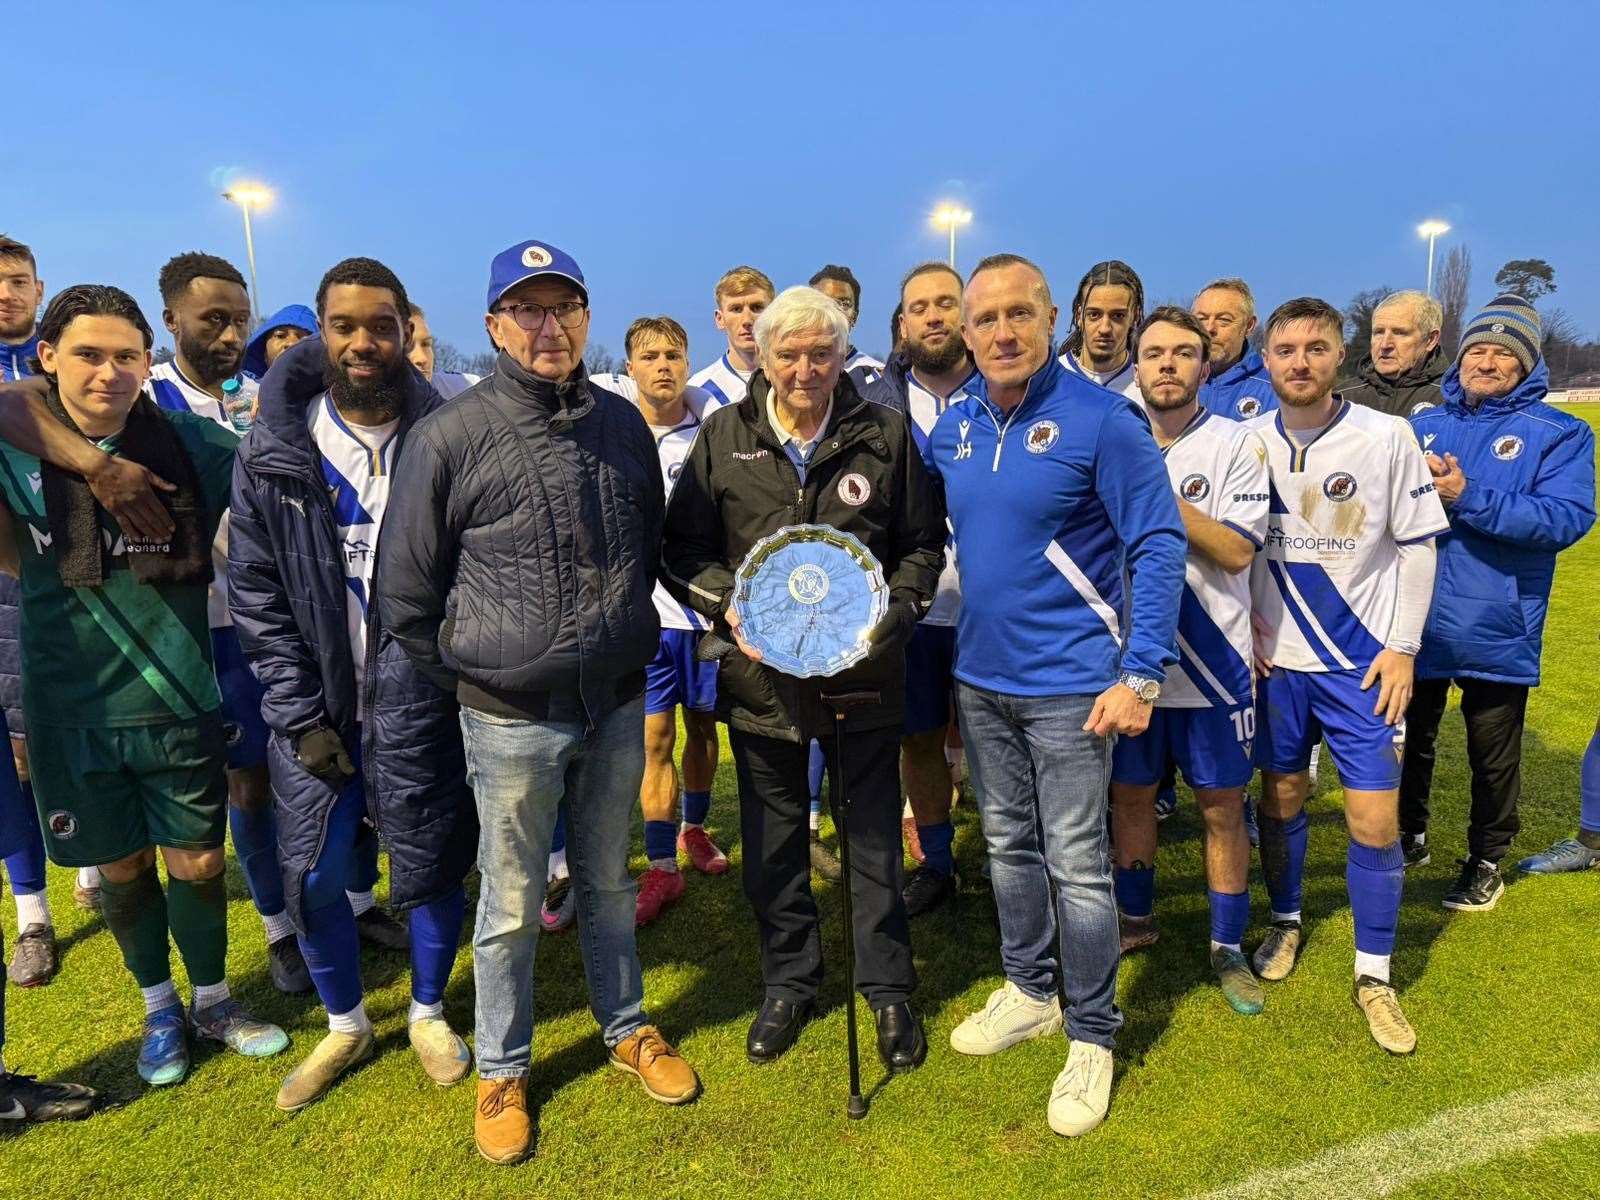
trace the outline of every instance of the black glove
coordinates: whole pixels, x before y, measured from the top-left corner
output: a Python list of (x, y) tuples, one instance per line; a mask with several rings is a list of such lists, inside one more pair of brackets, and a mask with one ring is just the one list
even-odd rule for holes
[(913, 606), (902, 601), (891, 600), (884, 615), (868, 634), (869, 649), (867, 661), (877, 661), (885, 655), (901, 650), (909, 640), (919, 620), (919, 615)]
[(296, 760), (302, 768), (331, 786), (341, 787), (356, 775), (354, 765), (338, 733), (329, 727), (319, 725), (299, 736), (294, 745)]

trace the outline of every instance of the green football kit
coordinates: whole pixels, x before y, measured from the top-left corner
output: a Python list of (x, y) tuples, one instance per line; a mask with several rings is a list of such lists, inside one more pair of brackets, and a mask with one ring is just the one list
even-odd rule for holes
[[(111, 551), (102, 585), (69, 589), (60, 579), (46, 514), (38, 459), (0, 442), (0, 498), (9, 512), (20, 558), (23, 707), (28, 726), (31, 775), (49, 857), (62, 866), (89, 866), (114, 861), (152, 844), (194, 851), (223, 845), (226, 814), (225, 742), (213, 667), (205, 585), (151, 585), (139, 582), (130, 568), (120, 530), (110, 516), (96, 507), (102, 538)], [(202, 532), (209, 544), (227, 508), (237, 436), (214, 421), (188, 413), (165, 412), (195, 469), (204, 508)], [(115, 455), (115, 436), (96, 444)]]

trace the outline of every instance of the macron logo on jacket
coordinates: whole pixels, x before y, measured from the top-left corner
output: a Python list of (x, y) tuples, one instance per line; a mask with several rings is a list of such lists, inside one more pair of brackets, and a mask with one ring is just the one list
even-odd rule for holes
[(1011, 695), (1098, 695), (1125, 671), (1160, 680), (1175, 658), (1175, 625), (1188, 548), (1164, 462), (1142, 413), (1119, 395), (1066, 370), (1052, 357), (1030, 381), (1024, 399), (1007, 415), (989, 400), (987, 384), (975, 378), (968, 397), (950, 406), (936, 423), (925, 447), (925, 464), (944, 484), (963, 596), (959, 620), (957, 677), (971, 685)]

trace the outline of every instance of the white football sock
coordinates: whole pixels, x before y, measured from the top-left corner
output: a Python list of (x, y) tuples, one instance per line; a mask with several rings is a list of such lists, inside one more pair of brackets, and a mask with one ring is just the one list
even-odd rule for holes
[(410, 1004), (408, 1015), (408, 1023), (414, 1023), (422, 1020), (443, 1018), (443, 1005), (442, 1001), (431, 1004), (424, 1004), (413, 999)]
[(812, 809), (809, 813), (809, 828), (811, 833), (815, 834), (819, 832), (820, 826), (820, 809)]
[(375, 907), (375, 899), (372, 890), (361, 892), (350, 892), (346, 893), (352, 908), (353, 914), (358, 917)]
[(272, 944), (295, 934), (295, 929), (291, 920), (285, 911), (269, 916), (262, 916), (268, 943)]
[(46, 893), (41, 891), (33, 894), (14, 894), (17, 915), (19, 934), (31, 925), (53, 926)]
[(568, 877), (569, 871), (567, 861), (567, 854), (564, 846), (561, 850), (553, 851), (549, 855), (547, 871), (547, 881)]
[(1242, 954), (1242, 948), (1241, 944), (1233, 944), (1221, 943), (1215, 940), (1211, 940), (1210, 945), (1211, 951), (1214, 952), (1219, 949), (1228, 949)]
[(193, 1009), (198, 1010), (203, 1010), (230, 998), (231, 994), (228, 983), (225, 979), (215, 985), (196, 985), (193, 990)]
[(1298, 924), (1301, 923), (1301, 910), (1295, 910), (1289, 913), (1280, 913), (1275, 910), (1271, 911), (1271, 919), (1273, 923), (1284, 921), (1291, 922)]
[(157, 985), (140, 989), (144, 1001), (146, 1014), (149, 1015), (170, 1007), (178, 1003), (178, 996), (174, 982), (170, 978)]
[(329, 1014), (329, 1031), (355, 1035), (371, 1031), (372, 1025), (362, 1003), (358, 1002), (356, 1006), (347, 1012), (340, 1014)]
[(1364, 953), (1358, 950), (1355, 956), (1354, 972), (1357, 977), (1368, 976), (1387, 984), (1390, 979), (1390, 956)]
[(101, 877), (98, 868), (93, 866), (77, 869), (77, 886), (86, 889), (98, 889), (101, 884)]

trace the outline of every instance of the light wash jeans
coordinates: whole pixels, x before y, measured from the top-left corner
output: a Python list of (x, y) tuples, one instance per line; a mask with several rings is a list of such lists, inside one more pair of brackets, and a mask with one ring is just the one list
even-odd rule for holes
[(1009, 980), (1035, 1000), (1065, 992), (1067, 1036), (1111, 1049), (1123, 1019), (1114, 1001), (1120, 946), (1108, 843), (1107, 806), (1113, 739), (1084, 732), (1095, 696), (1026, 697), (999, 694), (957, 682), (957, 710), (991, 864), (991, 880), (999, 917), (1003, 971)]
[(635, 937), (636, 888), (628, 870), (629, 845), (643, 772), (643, 697), (616, 709), (591, 730), (580, 723), (510, 719), (463, 707), (461, 714), (469, 782), (474, 790), (480, 825), (478, 861), (481, 884), (473, 947), (476, 994), (476, 1054), (480, 1078), (525, 1075), (530, 1069), (535, 955), (550, 846), (558, 808), (564, 804), (567, 812), (567, 856), (576, 902), (577, 926), (592, 1011), (608, 1046), (615, 1046), (647, 1022), (642, 1007), (642, 978)]

